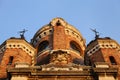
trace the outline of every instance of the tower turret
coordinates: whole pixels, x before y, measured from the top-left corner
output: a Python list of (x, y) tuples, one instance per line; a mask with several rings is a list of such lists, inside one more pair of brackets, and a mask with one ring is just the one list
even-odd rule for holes
[(53, 63), (54, 64), (65, 64), (72, 63), (79, 64), (83, 64), (84, 60), (83, 58), (84, 54), (85, 46), (86, 48), (85, 44), (85, 40), (82, 36), (80, 32), (74, 27), (66, 22), (66, 21), (61, 18), (54, 18), (50, 23), (44, 26), (36, 32), (36, 33), (33, 38), (31, 44), (32, 42), (33, 46), (37, 49), (37, 63), (38, 65), (45, 64)]
[(106, 37), (107, 38), (98, 38), (94, 40), (89, 43), (86, 49), (85, 58), (85, 63), (88, 65), (94, 65), (95, 62), (106, 62), (110, 65), (120, 65), (120, 57), (119, 59), (120, 55), (119, 52), (120, 54), (120, 47), (118, 43), (114, 40), (110, 38)]

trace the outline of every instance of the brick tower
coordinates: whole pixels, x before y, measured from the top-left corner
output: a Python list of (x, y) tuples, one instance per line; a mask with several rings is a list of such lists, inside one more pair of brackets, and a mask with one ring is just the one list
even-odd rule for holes
[(32, 40), (32, 44), (33, 44), (37, 51), (37, 65), (49, 64), (50, 63), (57, 64), (61, 65), (71, 63), (79, 64), (83, 64), (84, 60), (83, 57), (84, 59), (85, 42), (84, 38), (82, 36), (79, 31), (72, 26), (66, 22), (61, 18), (54, 18), (51, 22), (43, 27), (39, 30), (37, 32), (34, 36)]
[(98, 38), (93, 41), (89, 44), (88, 45), (86, 51), (87, 56), (89, 56), (89, 60), (85, 60), (85, 61), (87, 65), (91, 65), (94, 66), (94, 63), (97, 62), (106, 62), (110, 65), (120, 65), (120, 61), (119, 63), (120, 59), (120, 55), (119, 52), (120, 54), (120, 49), (119, 45), (116, 41), (111, 39), (107, 37), (108, 38)]
[[(108, 37), (104, 37), (106, 38), (97, 38), (89, 43), (86, 49), (85, 58), (85, 64), (90, 66), (97, 67), (110, 67), (108, 66), (115, 67), (119, 67), (120, 63), (120, 47), (118, 43), (114, 40)], [(120, 74), (119, 72), (118, 76), (118, 78)], [(120, 79), (119, 77), (118, 80)], [(107, 64), (109, 65), (106, 65)]]
[(7, 69), (9, 67), (13, 67), (17, 64), (19, 63), (21, 65), (17, 65), (16, 67), (21, 66), (25, 64), (30, 65), (34, 65), (35, 61), (34, 58), (35, 50), (28, 42), (23, 39), (19, 38), (11, 38), (7, 40), (0, 46), (0, 78), (6, 78), (7, 76), (6, 68)]

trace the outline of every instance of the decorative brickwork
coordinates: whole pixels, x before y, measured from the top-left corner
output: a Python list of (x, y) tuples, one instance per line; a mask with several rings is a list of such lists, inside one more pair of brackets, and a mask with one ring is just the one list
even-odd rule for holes
[(44, 26), (36, 32), (32, 39), (30, 43), (25, 40), (25, 38), (14, 38), (14, 37), (7, 40), (1, 45), (0, 46), (0, 80), (51, 80), (100, 80), (120, 80), (120, 46), (116, 41), (111, 39), (107, 37), (106, 38), (102, 38), (96, 37), (96, 39), (90, 42), (86, 48), (85, 42), (86, 42), (79, 31), (76, 28), (69, 24), (63, 19), (58, 17), (51, 20), (50, 23)]

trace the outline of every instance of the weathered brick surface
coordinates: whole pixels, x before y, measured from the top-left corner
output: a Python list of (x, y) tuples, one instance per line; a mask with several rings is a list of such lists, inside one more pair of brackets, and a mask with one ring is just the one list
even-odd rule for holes
[(103, 56), (100, 49), (99, 51), (98, 49), (98, 51), (91, 55), (90, 58), (91, 63), (94, 64), (96, 62), (104, 62), (104, 60)]
[(111, 63), (109, 57), (112, 56), (113, 56), (118, 66), (119, 64), (120, 66), (120, 53), (115, 49), (101, 49), (101, 52), (104, 58), (105, 62), (107, 62)]
[[(7, 75), (6, 70), (8, 66), (10, 66), (14, 67), (15, 63), (22, 63), (20, 62), (25, 63), (29, 63), (27, 64), (31, 65), (32, 60), (31, 62), (31, 57), (25, 52), (21, 49), (6, 49), (6, 52), (5, 50), (4, 55), (1, 62), (0, 67), (0, 78), (5, 78)], [(13, 61), (11, 65), (9, 65), (9, 60), (10, 56), (13, 56)]]
[(105, 49), (101, 49), (96, 52), (90, 56), (91, 61), (92, 63), (97, 62), (106, 62), (110, 64), (108, 65), (111, 65), (110, 58), (108, 57), (113, 56), (118, 66), (119, 64), (120, 66), (120, 56), (119, 52), (115, 49), (112, 49), (108, 48), (110, 49), (103, 48)]
[(80, 54), (83, 58), (84, 56), (84, 51), (81, 47), (80, 45), (81, 41), (79, 39), (69, 35), (66, 35), (66, 45), (67, 49), (70, 49), (70, 42), (73, 41), (77, 43), (79, 47), (80, 51)]
[(53, 29), (54, 27), (53, 40), (53, 49), (66, 49), (66, 41), (65, 30), (64, 26), (54, 26)]

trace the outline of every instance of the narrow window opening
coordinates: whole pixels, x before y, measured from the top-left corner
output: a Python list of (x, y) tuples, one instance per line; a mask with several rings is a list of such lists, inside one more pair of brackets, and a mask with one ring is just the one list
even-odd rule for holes
[(13, 61), (14, 57), (12, 56), (10, 56), (9, 59), (9, 63), (7, 63), (11, 65)]
[(117, 64), (114, 57), (112, 56), (109, 57), (109, 58), (112, 65), (117, 65)]

